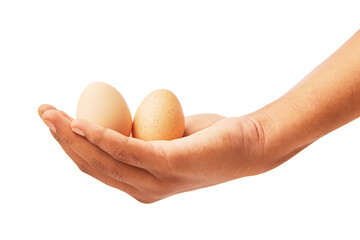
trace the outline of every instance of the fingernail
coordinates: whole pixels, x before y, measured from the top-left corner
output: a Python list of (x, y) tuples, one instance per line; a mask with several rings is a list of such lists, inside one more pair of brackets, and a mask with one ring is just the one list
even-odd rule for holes
[(39, 116), (42, 117), (42, 114), (45, 112), (39, 111), (38, 111)]
[(50, 130), (56, 133), (56, 131), (55, 127), (50, 121), (46, 120), (44, 121), (47, 126), (48, 126)]
[(73, 131), (79, 135), (83, 136), (84, 138), (85, 135), (83, 131), (78, 128), (74, 127), (73, 129), (72, 127), (72, 131)]

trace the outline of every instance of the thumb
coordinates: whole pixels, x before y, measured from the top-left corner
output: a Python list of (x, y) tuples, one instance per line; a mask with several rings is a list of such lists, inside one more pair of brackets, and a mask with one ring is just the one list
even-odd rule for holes
[(224, 118), (223, 116), (216, 114), (212, 114), (209, 113), (205, 114), (198, 114), (185, 117), (185, 127), (184, 136), (188, 136), (202, 130), (211, 126)]

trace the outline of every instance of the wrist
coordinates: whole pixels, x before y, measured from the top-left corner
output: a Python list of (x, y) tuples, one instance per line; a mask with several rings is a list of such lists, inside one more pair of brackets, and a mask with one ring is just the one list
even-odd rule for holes
[(257, 124), (263, 133), (263, 146), (264, 158), (271, 164), (271, 168), (276, 167), (290, 158), (316, 140), (312, 134), (307, 129), (300, 111), (289, 101), (283, 97), (282, 98), (246, 116), (247, 117), (253, 119)]

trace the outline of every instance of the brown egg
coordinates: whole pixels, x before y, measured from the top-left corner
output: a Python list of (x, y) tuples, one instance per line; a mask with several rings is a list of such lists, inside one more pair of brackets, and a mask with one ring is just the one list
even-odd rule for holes
[(82, 93), (78, 101), (76, 119), (85, 119), (93, 123), (103, 126), (103, 127), (112, 129), (126, 136), (130, 136), (132, 125), (132, 120), (130, 111), (127, 104), (125, 100), (119, 92), (113, 87), (108, 84), (100, 82), (96, 82), (87, 86)]
[(161, 89), (152, 92), (145, 98), (139, 106), (135, 114), (133, 124), (132, 136), (146, 141), (157, 140), (171, 140), (182, 137), (184, 133), (185, 121), (182, 108), (176, 96), (168, 90)]

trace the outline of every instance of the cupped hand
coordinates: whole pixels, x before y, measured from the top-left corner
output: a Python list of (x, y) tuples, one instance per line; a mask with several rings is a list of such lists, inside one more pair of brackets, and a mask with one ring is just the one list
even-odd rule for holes
[(203, 114), (186, 117), (186, 124), (184, 137), (170, 141), (145, 141), (123, 135), (117, 132), (91, 123), (85, 120), (73, 119), (63, 111), (58, 110), (50, 105), (41, 105), (38, 110), (42, 119), (49, 127), (53, 136), (59, 143), (68, 156), (73, 160), (80, 170), (106, 184), (126, 192), (139, 201), (145, 203), (151, 203), (175, 194), (221, 183), (241, 177), (258, 174), (267, 171), (273, 167), (269, 162), (265, 161), (265, 137), (258, 122), (248, 117), (227, 118), (214, 114)]

